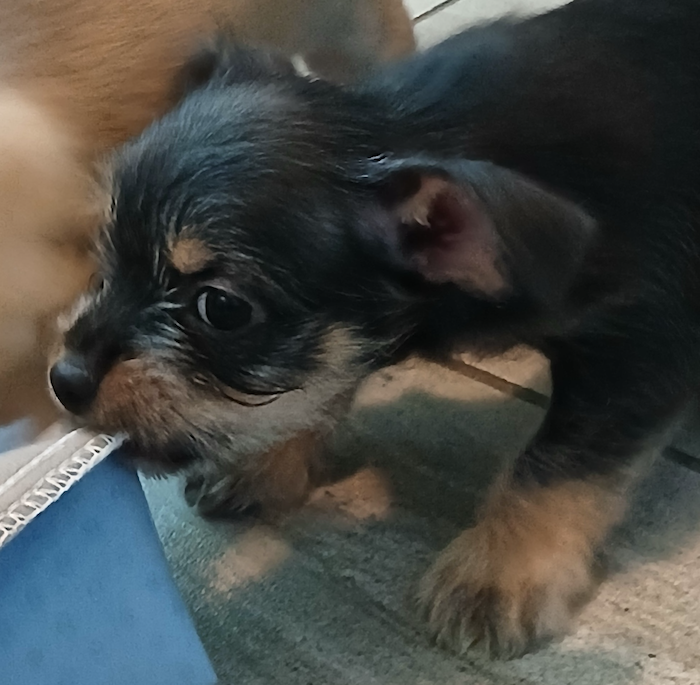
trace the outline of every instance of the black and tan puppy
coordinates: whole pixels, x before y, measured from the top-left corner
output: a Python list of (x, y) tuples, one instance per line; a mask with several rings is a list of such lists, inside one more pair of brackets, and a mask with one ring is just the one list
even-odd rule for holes
[(101, 289), (85, 299), (66, 335), (66, 353), (50, 373), (55, 392), (66, 407), (104, 431), (127, 431), (145, 458), (194, 470), (190, 494), (207, 510), (234, 509), (256, 499), (276, 507), (304, 498), (313, 440), (331, 428), (365, 375), (411, 352), (439, 358), (464, 345), (487, 353), (523, 342), (542, 350), (551, 359), (554, 391), (545, 424), (489, 498), (478, 524), (455, 540), (437, 561), (420, 588), (420, 600), (434, 635), (458, 649), (480, 641), (497, 655), (515, 655), (562, 631), (592, 586), (594, 553), (620, 515), (631, 476), (641, 454), (695, 393), (700, 375), (700, 6), (696, 0), (577, 0), (557, 11), (521, 22), (508, 20), (471, 30), (356, 87), (346, 89), (304, 79), (271, 61), (229, 50), (197, 62), (199, 77), (211, 77), (175, 110), (120, 153), (114, 164), (112, 212), (104, 232)]

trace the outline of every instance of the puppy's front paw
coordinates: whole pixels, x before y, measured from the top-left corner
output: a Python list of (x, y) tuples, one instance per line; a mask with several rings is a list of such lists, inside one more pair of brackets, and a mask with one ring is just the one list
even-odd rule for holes
[(515, 540), (513, 550), (493, 548), (487, 541), (493, 533), (478, 527), (462, 534), (441, 556), (423, 580), (420, 589), (420, 602), (431, 631), (440, 645), (462, 652), (472, 647), (482, 647), (493, 657), (510, 658), (519, 656), (545, 641), (566, 631), (576, 610), (583, 602), (593, 586), (588, 555), (544, 546), (529, 550), (523, 547), (523, 541)]
[(512, 501), (502, 494), (486, 511), (486, 515), (475, 528), (465, 531), (442, 554), (423, 580), (419, 592), (419, 603), (430, 630), (440, 645), (462, 652), (473, 647), (484, 648), (491, 657), (506, 658), (517, 657), (566, 632), (576, 614), (595, 589), (599, 569), (595, 562), (595, 549), (614, 519), (607, 499), (582, 484), (570, 488), (540, 490), (533, 496), (512, 495)]
[(185, 487), (185, 497), (189, 505), (195, 507), (202, 516), (215, 518), (230, 518), (250, 514), (254, 514), (273, 519), (303, 504), (307, 498), (319, 471), (320, 453), (320, 443), (316, 435), (305, 432), (236, 468), (225, 469), (221, 467), (214, 470), (208, 469), (190, 474)]
[(210, 518), (235, 518), (249, 514), (257, 513), (260, 505), (256, 498), (255, 489), (245, 482), (241, 475), (236, 472), (226, 474), (210, 474), (206, 475), (196, 474), (189, 476), (186, 482), (184, 493), (188, 505), (196, 509), (200, 515)]

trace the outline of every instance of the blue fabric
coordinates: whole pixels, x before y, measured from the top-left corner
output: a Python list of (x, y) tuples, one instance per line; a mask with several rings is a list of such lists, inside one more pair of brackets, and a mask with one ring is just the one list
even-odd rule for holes
[(172, 578), (136, 474), (112, 457), (93, 470), (0, 551), (0, 685), (213, 685), (217, 680)]

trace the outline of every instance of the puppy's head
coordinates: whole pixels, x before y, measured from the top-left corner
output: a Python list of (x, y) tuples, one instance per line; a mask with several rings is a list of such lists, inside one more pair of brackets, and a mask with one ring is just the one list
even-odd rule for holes
[(218, 63), (206, 55), (196, 61), (194, 75), (184, 81), (192, 91), (180, 107), (115, 156), (109, 175), (111, 205), (99, 246), (101, 283), (83, 298), (65, 325), (64, 350), (49, 374), (56, 396), (67, 409), (97, 429), (127, 432), (143, 456), (165, 466), (180, 467), (195, 459), (234, 460), (255, 453), (309, 428), (322, 429), (346, 403), (378, 352), (393, 347), (398, 334), (388, 320), (402, 317), (390, 283), (378, 282), (343, 228), (353, 214), (351, 199), (337, 201), (337, 172), (327, 151), (329, 133), (316, 126), (319, 120), (299, 91), (327, 86), (311, 84), (264, 55), (228, 51)]
[[(266, 59), (259, 62), (227, 53), (224, 64), (199, 62), (196, 87), (175, 110), (119, 153), (111, 169), (111, 206), (101, 242), (101, 284), (79, 304), (66, 330), (64, 353), (51, 370), (51, 383), (62, 404), (97, 429), (128, 432), (144, 457), (176, 468), (199, 458), (225, 462), (244, 458), (302, 431), (323, 429), (348, 402), (357, 383), (371, 370), (409, 347), (448, 288), (497, 307), (514, 296), (544, 302), (568, 280), (588, 223), (578, 210), (510, 173), (481, 164), (433, 164), (420, 159), (390, 162), (378, 155), (385, 129), (380, 107), (367, 107), (367, 98), (304, 79)], [(527, 260), (552, 251), (554, 262), (533, 271)], [(563, 237), (546, 240), (554, 224), (566, 223)]]

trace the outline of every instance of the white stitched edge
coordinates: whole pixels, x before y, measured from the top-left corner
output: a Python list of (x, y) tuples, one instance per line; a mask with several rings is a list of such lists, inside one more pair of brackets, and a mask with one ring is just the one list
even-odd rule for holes
[[(66, 460), (46, 474), (5, 510), (0, 512), (0, 549), (35, 518), (44, 511), (94, 467), (125, 442), (123, 436), (98, 435), (74, 452)], [(42, 453), (42, 455), (55, 451), (56, 443)]]
[(72, 438), (78, 432), (77, 430), (63, 436), (61, 439), (52, 444), (17, 471), (13, 476), (7, 479), (4, 483), (0, 484), (0, 497), (23, 478), (27, 474), (31, 472), (35, 467), (62, 447), (64, 443)]

